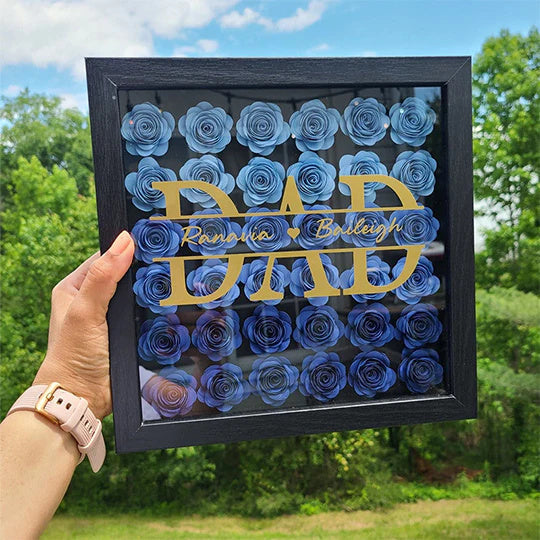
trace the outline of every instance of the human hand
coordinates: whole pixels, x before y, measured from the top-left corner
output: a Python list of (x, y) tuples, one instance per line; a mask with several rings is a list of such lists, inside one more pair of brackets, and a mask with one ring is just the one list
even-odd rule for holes
[(103, 255), (95, 254), (55, 286), (52, 292), (51, 313), (47, 354), (34, 380), (34, 384), (49, 384), (54, 381), (59, 382), (64, 389), (86, 399), (94, 415), (101, 419), (112, 411), (109, 372), (108, 330), (106, 316), (109, 302), (114, 294), (118, 282), (124, 275), (132, 262), (134, 250), (134, 243), (128, 232), (123, 231)]

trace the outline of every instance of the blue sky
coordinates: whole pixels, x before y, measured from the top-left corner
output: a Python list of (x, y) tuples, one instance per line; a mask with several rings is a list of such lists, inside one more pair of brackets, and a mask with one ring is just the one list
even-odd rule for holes
[(66, 105), (87, 109), (83, 56), (351, 56), (474, 55), (478, 53), (484, 40), (504, 28), (525, 34), (534, 25), (540, 26), (540, 1), (536, 0), (271, 0), (264, 1), (236, 0), (132, 0), (128, 3), (108, 0), (74, 0), (67, 2), (44, 0), (1, 0), (1, 90), (3, 95), (13, 96), (22, 88), (62, 96)]

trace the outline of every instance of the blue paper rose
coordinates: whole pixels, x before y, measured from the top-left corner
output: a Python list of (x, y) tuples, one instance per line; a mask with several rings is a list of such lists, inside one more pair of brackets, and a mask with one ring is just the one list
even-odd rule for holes
[(233, 119), (222, 108), (213, 106), (204, 100), (197, 105), (188, 109), (187, 113), (179, 119), (178, 126), (180, 132), (185, 138), (190, 149), (195, 152), (202, 153), (218, 153), (222, 151), (231, 140), (231, 136), (230, 131), (233, 125)]
[(247, 318), (244, 323), (242, 331), (244, 336), (249, 340), (251, 350), (256, 354), (261, 354), (281, 352), (288, 348), (292, 331), (292, 325), (290, 317), (286, 312), (280, 311), (274, 307), (263, 304), (254, 309), (253, 315)]
[(266, 404), (276, 407), (282, 405), (287, 399), (298, 387), (298, 377), (299, 373), (297, 368), (291, 364), (287, 358), (279, 356), (272, 356), (264, 359), (262, 358), (255, 360), (252, 366), (252, 370), (249, 376), (249, 382), (255, 395), (259, 395)]
[(286, 141), (290, 135), (290, 129), (288, 124), (284, 121), (280, 108), (276, 104), (257, 101), (244, 108), (241, 112), (240, 117), (236, 125), (238, 142), (244, 146), (248, 146), (252, 152), (265, 156), (271, 154), (277, 145), (279, 145)]
[[(355, 155), (343, 155), (339, 162), (340, 167), (339, 176), (376, 175), (374, 174), (384, 175), (388, 174), (387, 168), (380, 161), (379, 157), (374, 152), (364, 151), (360, 151)], [(364, 184), (364, 192), (365, 202), (374, 202), (376, 197), (375, 191), (384, 188), (384, 184), (377, 182), (368, 182)], [(339, 182), (338, 187), (340, 192), (347, 196), (351, 195), (350, 187), (346, 183)]]
[[(179, 172), (181, 180), (190, 180), (203, 181), (214, 185), (227, 194), (231, 192), (235, 186), (234, 177), (230, 174), (225, 172), (224, 164), (219, 158), (210, 155), (206, 155), (199, 158), (193, 158), (188, 160), (182, 167)], [(204, 191), (197, 188), (181, 189), (181, 194), (191, 202), (200, 204), (204, 208), (216, 207), (217, 201)]]
[[(287, 220), (282, 215), (270, 216), (264, 215), (258, 216), (245, 217), (245, 224), (242, 231), (246, 238), (246, 244), (252, 251), (261, 252), (274, 252), (286, 247), (290, 244), (291, 239), (287, 232), (289, 227)], [(278, 212), (264, 207), (257, 207), (248, 209), (248, 213), (255, 214), (265, 212)]]
[(301, 310), (296, 319), (296, 327), (293, 334), (294, 339), (304, 348), (316, 351), (323, 351), (330, 347), (334, 346), (344, 334), (344, 325), (339, 319), (337, 312), (332, 307), (325, 305), (320, 306), (306, 306)]
[[(372, 256), (367, 257), (367, 279), (370, 284), (376, 286), (382, 286), (390, 284), (390, 267), (387, 263), (383, 261), (377, 256), (372, 255)], [(373, 300), (381, 300), (386, 294), (386, 292), (378, 292), (376, 293), (353, 294), (352, 296), (357, 302), (362, 303)], [(340, 284), (342, 289), (346, 289), (352, 287), (354, 283), (354, 269), (352, 268), (344, 271), (340, 277)]]
[(299, 150), (303, 152), (310, 150), (315, 151), (329, 149), (334, 143), (334, 136), (338, 129), (341, 116), (337, 110), (332, 108), (328, 108), (318, 99), (314, 99), (303, 104), (299, 111), (295, 111), (291, 116), (289, 121), (292, 135), (295, 139), (296, 145)]
[(239, 173), (236, 181), (239, 188), (244, 192), (243, 195), (244, 202), (249, 206), (257, 206), (266, 203), (274, 203), (280, 200), (283, 192), (283, 184), (285, 176), (285, 170), (281, 163), (261, 157), (255, 157), (250, 160), (247, 165), (242, 168)]
[(169, 181), (176, 181), (176, 174), (170, 169), (160, 167), (156, 160), (147, 156), (139, 162), (137, 172), (132, 172), (127, 175), (125, 179), (125, 186), (127, 190), (132, 196), (132, 203), (141, 210), (146, 211), (151, 211), (155, 208), (165, 208), (165, 198), (162, 192), (152, 187), (152, 182)]
[(391, 369), (389, 358), (383, 353), (375, 351), (361, 353), (355, 356), (354, 360), (349, 370), (348, 379), (349, 384), (359, 396), (373, 397), (378, 393), (385, 392), (395, 384), (397, 378), (395, 372)]
[(405, 349), (402, 356), (402, 361), (399, 366), (399, 377), (406, 385), (409, 391), (416, 393), (425, 393), (433, 386), (441, 383), (443, 378), (443, 368), (439, 361), (439, 355), (434, 349), (421, 349), (413, 350)]
[(433, 192), (435, 184), (435, 177), (434, 173), (437, 167), (437, 163), (427, 151), (421, 150), (416, 152), (408, 151), (400, 153), (390, 173), (391, 176), (399, 180), (409, 189), (417, 200), (420, 196), (428, 196)]
[[(423, 256), (421, 256), (413, 273), (404, 283), (396, 288), (394, 292), (399, 299), (409, 304), (417, 304), (422, 297), (429, 296), (437, 292), (440, 286), (440, 282), (439, 278), (433, 275), (433, 266), (430, 260)], [(396, 264), (392, 270), (393, 276), (395, 280), (402, 273), (406, 258), (402, 257)]]
[(143, 361), (150, 362), (156, 362), (162, 365), (167, 365), (174, 364), (180, 360), (182, 353), (189, 349), (190, 345), (190, 337), (187, 328), (181, 324), (179, 318), (174, 314), (170, 314), (166, 316), (159, 316), (154, 319), (145, 320), (140, 327), (140, 336), (138, 342), (138, 354)]
[(131, 155), (149, 156), (153, 154), (158, 156), (162, 156), (167, 152), (169, 143), (175, 123), (173, 116), (168, 112), (160, 110), (153, 104), (147, 102), (135, 105), (131, 111), (124, 115), (122, 121), (121, 132), (122, 136), (126, 141), (126, 149)]
[(439, 338), (442, 332), (443, 327), (438, 317), (438, 310), (433, 305), (427, 304), (417, 304), (403, 309), (400, 316), (396, 322), (396, 338), (403, 341), (406, 347), (411, 349), (420, 347), (428, 343), (435, 343)]
[(213, 365), (207, 368), (201, 377), (200, 383), (201, 385), (197, 393), (199, 401), (210, 407), (215, 408), (222, 412), (226, 412), (232, 409), (233, 406), (239, 404), (250, 395), (250, 390), (249, 383), (243, 377), (243, 373), (241, 368), (231, 363), (226, 363), (222, 365)]
[(394, 104), (390, 109), (391, 137), (396, 144), (401, 144), (406, 143), (412, 146), (421, 146), (425, 141), (427, 136), (432, 132), (436, 118), (435, 112), (421, 99), (414, 97), (408, 97), (401, 103)]
[[(290, 290), (295, 296), (303, 298), (305, 292), (312, 290), (314, 287), (313, 277), (307, 259), (301, 258), (295, 260), (292, 267), (290, 286)], [(326, 254), (320, 254), (321, 261), (323, 266), (326, 277), (331, 286), (337, 288), (340, 286), (338, 269), (332, 263), (331, 259)], [(309, 303), (315, 306), (323, 305), (327, 303), (329, 297), (307, 297)]]
[(346, 385), (347, 380), (345, 367), (336, 353), (330, 353), (318, 352), (317, 354), (308, 356), (303, 360), (300, 378), (299, 389), (302, 394), (307, 397), (311, 396), (322, 402), (327, 402), (335, 398)]
[(390, 217), (390, 223), (394, 220), (402, 230), (394, 229), (394, 237), (397, 245), (407, 245), (422, 244), (429, 245), (436, 238), (440, 225), (438, 220), (434, 218), (432, 210), (425, 206), (422, 210), (399, 210), (392, 213)]
[(134, 238), (136, 247), (134, 255), (136, 259), (148, 263), (152, 263), (154, 258), (174, 256), (177, 252), (183, 235), (182, 227), (176, 223), (166, 220), (158, 220), (142, 219), (137, 221), (132, 230), (132, 234)]
[(390, 323), (390, 314), (387, 308), (383, 305), (379, 303), (374, 303), (369, 305), (356, 305), (352, 311), (348, 313), (348, 323), (345, 329), (345, 334), (352, 344), (364, 351), (369, 351), (377, 347), (382, 347), (394, 338), (394, 328)]
[(386, 130), (390, 123), (390, 119), (386, 114), (386, 108), (374, 98), (366, 98), (357, 97), (352, 99), (346, 108), (340, 122), (340, 126), (343, 133), (351, 138), (355, 144), (365, 146), (371, 146), (385, 137)]
[(197, 319), (195, 328), (192, 334), (192, 343), (201, 353), (207, 355), (211, 361), (217, 362), (229, 356), (241, 345), (242, 341), (240, 333), (240, 321), (236, 312), (231, 310), (226, 309), (221, 312), (213, 310), (209, 310), (205, 312)]
[[(387, 237), (390, 224), (384, 216), (384, 211), (371, 211), (367, 210), (362, 212), (355, 212), (347, 213), (344, 222), (343, 231), (341, 235), (342, 239), (347, 243), (351, 243), (357, 247), (371, 247), (381, 242)], [(365, 208), (379, 208), (379, 206), (373, 203), (366, 203)]]
[[(261, 288), (268, 265), (268, 258), (254, 260), (249, 264), (244, 266), (244, 271), (240, 279), (245, 282), (244, 293), (248, 299)], [(289, 285), (290, 279), (290, 271), (284, 266), (274, 261), (270, 282), (270, 288), (274, 291), (284, 293), (285, 287)], [(279, 304), (281, 300), (277, 299), (275, 300), (262, 300), (266, 305), (274, 305)]]
[[(215, 218), (193, 218), (189, 220), (189, 227), (184, 233), (184, 242), (187, 243), (192, 251), (206, 255), (221, 255), (236, 245), (242, 233), (240, 225), (230, 220), (231, 218), (217, 217)], [(215, 214), (219, 216), (222, 212), (218, 209), (208, 209), (194, 212), (193, 216)]]
[(321, 210), (321, 213), (295, 215), (292, 222), (294, 228), (298, 228), (300, 232), (297, 241), (300, 246), (305, 249), (318, 250), (331, 245), (338, 237), (335, 232), (338, 226), (334, 221), (334, 215), (329, 206), (316, 204), (318, 205), (305, 206), (305, 210)]
[(171, 282), (168, 264), (164, 263), (153, 263), (146, 267), (139, 268), (136, 273), (136, 280), (133, 286), (133, 290), (136, 296), (136, 300), (139, 305), (144, 308), (149, 308), (152, 312), (160, 314), (168, 314), (173, 313), (177, 310), (177, 306), (161, 306), (160, 301), (168, 298), (171, 293)]
[(333, 165), (327, 163), (315, 153), (311, 151), (306, 151), (301, 154), (298, 162), (290, 166), (287, 171), (287, 176), (292, 176), (295, 180), (299, 195), (304, 202), (313, 203), (318, 200), (326, 200), (330, 198), (335, 187), (335, 182), (336, 170)]

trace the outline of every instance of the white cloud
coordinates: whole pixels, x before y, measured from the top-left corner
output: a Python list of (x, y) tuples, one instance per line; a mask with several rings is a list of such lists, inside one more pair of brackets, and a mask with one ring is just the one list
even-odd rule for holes
[(376, 52), (369, 50), (367, 50), (360, 53), (361, 58), (362, 57), (376, 57), (378, 56)]
[(321, 52), (326, 51), (331, 48), (330, 47), (329, 44), (325, 43), (322, 43), (318, 45), (311, 48), (310, 51), (315, 52)]
[(60, 97), (62, 101), (61, 104), (62, 108), (66, 109), (75, 108), (80, 110), (84, 112), (88, 112), (88, 99), (86, 93), (79, 93), (75, 94), (71, 93), (61, 93)]
[(3, 89), (2, 88), (1, 94), (6, 97), (13, 97), (19, 94), (23, 89), (23, 88), (17, 85), (12, 84)]
[(241, 28), (250, 24), (256, 23), (261, 24), (261, 19), (264, 19), (259, 12), (255, 11), (250, 8), (246, 8), (241, 12), (237, 11), (233, 11), (222, 16), (220, 20), (221, 26), (225, 28)]
[(178, 57), (186, 57), (195, 54), (207, 54), (215, 52), (219, 48), (219, 44), (217, 41), (208, 39), (200, 39), (193, 45), (188, 45), (182, 46), (175, 48), (173, 52), (173, 56)]
[(217, 41), (215, 40), (205, 39), (201, 39), (197, 41), (197, 45), (203, 52), (208, 53), (214, 52), (218, 49), (219, 45)]

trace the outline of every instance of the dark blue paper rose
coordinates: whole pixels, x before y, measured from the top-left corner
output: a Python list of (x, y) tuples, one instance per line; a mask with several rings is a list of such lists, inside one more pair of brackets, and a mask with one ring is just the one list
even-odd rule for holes
[[(440, 282), (439, 278), (433, 275), (433, 266), (430, 260), (423, 256), (421, 256), (413, 273), (404, 283), (396, 288), (394, 292), (399, 299), (409, 304), (416, 304), (420, 301), (422, 297), (429, 296), (437, 292), (440, 286)], [(396, 264), (392, 270), (393, 276), (395, 280), (402, 273), (406, 258), (402, 257)]]
[[(179, 171), (180, 179), (185, 181), (190, 180), (203, 181), (214, 185), (227, 194), (231, 192), (235, 186), (234, 177), (230, 174), (225, 172), (224, 164), (219, 158), (210, 155), (206, 155), (199, 158), (193, 158), (188, 160)], [(181, 189), (182, 195), (187, 198), (190, 202), (199, 204), (205, 208), (215, 207), (217, 203), (214, 198), (201, 189), (195, 188)]]
[[(289, 227), (287, 220), (281, 215), (272, 216), (264, 215), (258, 216), (245, 217), (245, 224), (242, 231), (246, 238), (246, 244), (252, 251), (261, 252), (274, 252), (290, 245), (291, 239), (287, 231)], [(277, 212), (277, 210), (271, 210), (265, 207), (256, 207), (248, 209), (248, 213), (253, 214), (271, 212)]]
[(396, 338), (402, 340), (407, 348), (411, 349), (420, 347), (428, 343), (435, 343), (439, 338), (443, 329), (442, 324), (438, 318), (438, 310), (433, 305), (427, 304), (417, 304), (403, 309), (400, 316), (396, 322)]
[[(268, 265), (268, 258), (254, 260), (249, 264), (244, 266), (244, 271), (240, 279), (245, 282), (244, 293), (248, 299), (261, 288)], [(290, 271), (284, 266), (274, 261), (270, 282), (270, 288), (274, 291), (284, 293), (285, 287), (289, 285), (290, 279)], [(274, 300), (262, 300), (266, 305), (277, 305), (282, 300), (276, 299)]]
[(286, 312), (280, 311), (274, 307), (262, 304), (256, 307), (252, 315), (246, 319), (243, 326), (243, 334), (249, 341), (251, 349), (255, 354), (261, 354), (281, 352), (288, 348), (292, 331), (292, 325), (290, 317)]
[(243, 195), (244, 202), (249, 206), (258, 206), (265, 203), (274, 203), (280, 200), (283, 192), (283, 184), (285, 176), (285, 170), (281, 163), (261, 157), (255, 157), (250, 160), (247, 165), (241, 169), (236, 180), (238, 187), (244, 192)]
[(165, 208), (165, 198), (162, 192), (152, 187), (152, 182), (171, 181), (176, 181), (176, 174), (170, 169), (160, 167), (156, 160), (152, 158), (146, 157), (139, 162), (137, 172), (132, 172), (127, 175), (125, 179), (125, 186), (127, 190), (132, 196), (132, 203), (141, 210), (146, 211), (151, 211), (155, 208)]
[[(360, 151), (355, 155), (343, 155), (339, 162), (340, 167), (339, 176), (376, 175), (374, 174), (384, 175), (388, 174), (387, 168), (380, 161), (379, 157), (374, 152), (364, 151)], [(375, 191), (384, 188), (384, 184), (377, 182), (368, 182), (364, 184), (364, 192), (365, 202), (374, 202), (376, 197)], [(347, 196), (351, 195), (350, 187), (347, 184), (340, 182), (338, 186), (340, 192)]]
[(238, 142), (244, 146), (248, 146), (252, 152), (265, 156), (271, 154), (277, 145), (279, 145), (286, 141), (290, 135), (290, 129), (288, 124), (283, 120), (283, 116), (280, 109), (276, 104), (257, 101), (245, 107), (241, 112), (240, 117), (236, 125)]
[(322, 402), (327, 402), (335, 398), (346, 385), (347, 380), (345, 367), (336, 353), (330, 353), (318, 352), (317, 354), (308, 356), (303, 360), (300, 378), (299, 389), (302, 394), (307, 397), (311, 396)]
[(132, 234), (134, 238), (136, 247), (134, 255), (136, 259), (148, 263), (152, 263), (154, 258), (161, 257), (169, 257), (173, 256), (177, 253), (183, 234), (182, 227), (176, 223), (166, 220), (158, 220), (142, 219), (137, 221), (132, 230)]
[(365, 146), (371, 146), (384, 138), (387, 129), (390, 123), (390, 119), (386, 114), (386, 108), (374, 98), (363, 98), (357, 97), (352, 99), (346, 108), (340, 122), (340, 126), (343, 133), (351, 138), (355, 144)]
[(399, 210), (392, 213), (390, 217), (390, 223), (394, 220), (402, 230), (394, 229), (394, 237), (397, 245), (407, 245), (422, 244), (429, 245), (436, 238), (440, 225), (438, 220), (434, 218), (432, 210), (425, 206), (422, 210)]
[(399, 377), (406, 385), (409, 390), (414, 393), (426, 393), (431, 387), (441, 383), (443, 378), (443, 368), (439, 361), (439, 355), (434, 349), (420, 349), (414, 350), (404, 349), (402, 357), (402, 361), (399, 366)]
[(168, 112), (160, 110), (153, 104), (147, 102), (135, 105), (131, 111), (124, 115), (122, 121), (121, 132), (122, 136), (126, 141), (126, 149), (131, 155), (149, 156), (153, 154), (158, 156), (162, 156), (167, 152), (169, 143), (175, 123), (173, 116)]
[[(290, 290), (295, 296), (303, 298), (305, 293), (313, 289), (314, 285), (313, 277), (306, 258), (295, 259), (292, 268), (290, 286)], [(338, 269), (333, 265), (331, 260), (326, 254), (320, 254), (321, 261), (325, 272), (326, 277), (331, 286), (337, 288), (340, 286)], [(328, 301), (328, 297), (308, 297), (308, 302), (315, 306), (325, 305)]]
[(334, 221), (334, 215), (329, 205), (317, 205), (305, 206), (305, 210), (321, 210), (321, 213), (295, 215), (292, 222), (294, 227), (299, 229), (299, 235), (296, 242), (304, 249), (322, 249), (330, 245), (335, 242), (338, 236), (335, 232), (338, 226)]
[(316, 351), (323, 351), (330, 347), (334, 346), (344, 334), (344, 325), (339, 319), (337, 312), (332, 307), (325, 305), (320, 306), (306, 306), (301, 310), (296, 319), (296, 327), (293, 334), (294, 339), (304, 348)]
[(240, 321), (236, 312), (231, 310), (226, 309), (221, 312), (213, 310), (206, 311), (197, 319), (195, 328), (192, 334), (192, 343), (200, 352), (207, 355), (211, 361), (217, 362), (229, 356), (241, 345), (242, 341), (240, 333)]
[(222, 151), (231, 140), (231, 136), (230, 131), (233, 125), (233, 119), (222, 108), (213, 106), (206, 101), (202, 101), (195, 106), (188, 109), (187, 113), (179, 119), (178, 126), (180, 132), (185, 138), (190, 149), (195, 152), (202, 153), (218, 153)]
[(328, 108), (318, 99), (314, 99), (303, 104), (300, 109), (292, 114), (289, 121), (292, 134), (298, 149), (303, 152), (310, 150), (315, 151), (329, 149), (334, 143), (334, 136), (338, 129), (341, 116), (337, 110), (332, 108)]
[[(372, 256), (367, 257), (367, 279), (370, 284), (376, 286), (382, 286), (390, 284), (390, 267), (387, 263), (383, 261), (377, 256), (372, 255)], [(378, 292), (376, 293), (354, 294), (352, 296), (358, 303), (365, 303), (372, 300), (381, 300), (386, 294), (386, 292)], [(352, 287), (354, 283), (354, 269), (352, 268), (344, 271), (340, 277), (340, 284), (342, 289), (346, 289)]]
[(264, 359), (262, 358), (255, 360), (252, 366), (252, 370), (249, 376), (249, 382), (255, 395), (259, 395), (266, 404), (276, 407), (282, 405), (287, 399), (298, 387), (298, 379), (299, 373), (297, 368), (291, 364), (287, 358), (279, 356), (272, 356)]
[(358, 347), (363, 351), (369, 351), (377, 347), (382, 347), (394, 338), (394, 328), (390, 323), (390, 314), (387, 308), (383, 305), (379, 303), (375, 303), (368, 305), (364, 304), (356, 305), (353, 310), (349, 312), (347, 319), (348, 323), (345, 329), (345, 334), (352, 344)]
[(153, 263), (146, 267), (138, 268), (136, 275), (136, 280), (133, 286), (133, 290), (136, 296), (136, 301), (141, 307), (148, 308), (154, 313), (163, 314), (168, 314), (173, 313), (177, 310), (177, 306), (161, 306), (160, 301), (168, 298), (171, 293), (171, 283), (169, 267), (167, 263)]
[[(187, 243), (191, 250), (204, 255), (221, 255), (236, 245), (242, 233), (241, 226), (229, 218), (219, 217), (214, 218), (193, 218), (189, 220), (189, 227), (184, 233), (183, 243)], [(220, 209), (208, 209), (194, 212), (193, 216), (215, 214), (218, 216), (222, 213)]]
[(409, 189), (417, 200), (420, 196), (428, 196), (433, 192), (435, 184), (435, 177), (434, 173), (437, 167), (437, 163), (427, 151), (421, 150), (416, 152), (408, 151), (400, 153), (390, 173), (391, 176), (399, 180)]
[(179, 361), (183, 352), (189, 349), (190, 345), (190, 337), (187, 328), (181, 324), (179, 318), (174, 314), (170, 314), (166, 316), (159, 316), (154, 319), (150, 319), (143, 322), (140, 328), (140, 335), (138, 343), (138, 354), (143, 361), (150, 362), (156, 362), (162, 365), (169, 365), (174, 364)]
[(361, 353), (355, 356), (354, 360), (349, 370), (348, 379), (349, 384), (359, 396), (373, 397), (378, 393), (385, 392), (395, 384), (397, 378), (395, 372), (391, 369), (389, 358), (383, 353), (375, 351)]
[[(384, 211), (371, 211), (367, 210), (363, 212), (355, 212), (347, 213), (344, 222), (343, 231), (341, 235), (342, 239), (347, 243), (351, 243), (357, 247), (371, 247), (381, 242), (387, 237), (390, 224), (384, 215)], [(379, 206), (373, 203), (366, 203), (365, 208), (379, 208)]]
[(210, 407), (215, 408), (222, 412), (226, 412), (232, 409), (233, 406), (239, 404), (250, 395), (251, 391), (249, 384), (243, 377), (243, 373), (241, 368), (231, 363), (226, 363), (222, 365), (213, 365), (207, 368), (201, 377), (200, 383), (201, 385), (197, 393), (199, 401)]
[(311, 151), (306, 151), (301, 154), (298, 162), (290, 166), (287, 171), (287, 176), (292, 176), (295, 180), (299, 195), (304, 202), (313, 203), (318, 200), (328, 200), (332, 194), (335, 187), (335, 182), (336, 170), (333, 165), (327, 163), (315, 153)]
[(394, 104), (390, 109), (391, 137), (396, 144), (401, 144), (405, 143), (414, 146), (421, 146), (425, 141), (427, 136), (432, 132), (436, 118), (435, 112), (421, 99), (414, 97), (408, 97), (401, 103)]

